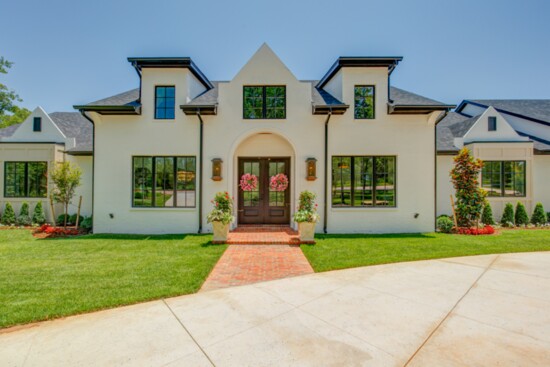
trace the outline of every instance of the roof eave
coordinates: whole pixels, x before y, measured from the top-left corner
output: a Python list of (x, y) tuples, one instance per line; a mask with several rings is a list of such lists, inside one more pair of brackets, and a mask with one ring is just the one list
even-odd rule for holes
[(217, 115), (217, 105), (180, 105), (180, 109), (187, 115)]
[(141, 78), (141, 72), (143, 67), (158, 68), (188, 68), (195, 77), (208, 89), (214, 88), (213, 84), (209, 80), (189, 57), (128, 57), (127, 59), (136, 70)]
[(349, 105), (343, 104), (339, 105), (312, 105), (312, 114), (315, 115), (326, 115), (330, 114), (337, 115), (342, 115), (346, 112), (349, 107)]
[(388, 114), (426, 114), (437, 111), (449, 111), (456, 107), (456, 105), (402, 105), (388, 104)]
[(96, 112), (102, 115), (141, 115), (141, 105), (132, 106), (127, 105), (119, 106), (101, 106), (79, 105), (75, 105), (72, 107), (78, 110), (83, 111)]
[(64, 151), (64, 153), (75, 156), (93, 156), (93, 152), (91, 151), (72, 151), (68, 150), (70, 151)]
[(315, 87), (319, 88), (323, 88), (334, 75), (343, 67), (388, 67), (388, 73), (391, 74), (399, 62), (404, 58), (400, 56), (394, 56), (392, 57), (339, 57), (329, 70), (318, 83)]

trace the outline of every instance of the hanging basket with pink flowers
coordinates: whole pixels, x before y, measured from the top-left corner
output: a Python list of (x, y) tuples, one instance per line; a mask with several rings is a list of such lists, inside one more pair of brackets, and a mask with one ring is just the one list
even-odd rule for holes
[(256, 175), (248, 173), (244, 173), (241, 177), (239, 185), (242, 190), (245, 191), (254, 191), (257, 189), (258, 183), (258, 179)]
[(288, 188), (289, 181), (287, 176), (282, 173), (280, 173), (270, 177), (270, 187), (271, 191), (283, 192), (284, 191)]

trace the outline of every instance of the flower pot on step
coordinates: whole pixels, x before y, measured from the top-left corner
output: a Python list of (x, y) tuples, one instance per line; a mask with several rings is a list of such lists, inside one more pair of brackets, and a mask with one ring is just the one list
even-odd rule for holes
[(229, 223), (225, 224), (223, 222), (219, 221), (214, 221), (212, 222), (213, 228), (213, 242), (217, 242), (218, 243), (227, 241), (229, 230)]
[(299, 224), (298, 222), (299, 233), (299, 237), (301, 242), (305, 242), (307, 243), (314, 242), (315, 229), (316, 223), (314, 222), (300, 222)]

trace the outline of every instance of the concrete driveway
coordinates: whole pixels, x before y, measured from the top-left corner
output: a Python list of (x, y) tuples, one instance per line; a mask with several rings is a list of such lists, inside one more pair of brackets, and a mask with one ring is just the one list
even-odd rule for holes
[(151, 302), (43, 323), (20, 330), (0, 333), (0, 366), (273, 366), (550, 366), (550, 252), (482, 256), (384, 265), (309, 275)]

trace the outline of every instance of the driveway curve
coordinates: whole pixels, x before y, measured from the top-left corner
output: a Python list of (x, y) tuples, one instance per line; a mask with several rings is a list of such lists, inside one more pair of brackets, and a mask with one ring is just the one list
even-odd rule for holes
[(550, 252), (476, 256), (373, 266), (314, 274), (156, 301), (31, 325), (23, 328), (0, 331), (0, 360), (2, 366), (129, 366), (133, 365), (162, 366), (506, 366), (550, 366)]

